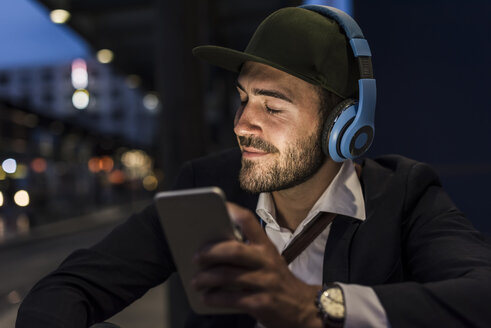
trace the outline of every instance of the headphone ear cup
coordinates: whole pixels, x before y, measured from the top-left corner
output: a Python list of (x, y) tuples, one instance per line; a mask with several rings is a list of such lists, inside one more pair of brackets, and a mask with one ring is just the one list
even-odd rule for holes
[(339, 162), (346, 160), (341, 151), (341, 144), (344, 133), (355, 118), (356, 114), (356, 101), (353, 99), (345, 99), (334, 108), (328, 116), (324, 123), (322, 134), (322, 149), (325, 155), (331, 157), (334, 161)]

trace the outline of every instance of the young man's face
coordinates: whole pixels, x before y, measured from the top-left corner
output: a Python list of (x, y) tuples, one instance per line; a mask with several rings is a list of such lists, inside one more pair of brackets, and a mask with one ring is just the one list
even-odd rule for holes
[(314, 86), (298, 78), (266, 65), (254, 62), (246, 62), (239, 75), (237, 88), (240, 96), (241, 104), (235, 118), (234, 131), (237, 136), (242, 152), (242, 166), (240, 174), (240, 184), (243, 189), (253, 192), (268, 192), (290, 188), (308, 180), (320, 167), (325, 159), (320, 146), (319, 96)]

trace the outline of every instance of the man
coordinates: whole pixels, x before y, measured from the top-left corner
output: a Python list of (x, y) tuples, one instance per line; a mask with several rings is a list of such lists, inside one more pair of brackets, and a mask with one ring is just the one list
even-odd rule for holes
[[(336, 162), (324, 141), (326, 121), (329, 132), (342, 113), (337, 105), (346, 98), (356, 97), (360, 73), (345, 35), (336, 22), (314, 11), (300, 8), (285, 8), (274, 13), (261, 24), (244, 53), (210, 47), (196, 48), (196, 55), (221, 66), (238, 71), (237, 89), (241, 102), (233, 127), (241, 148), (187, 163), (176, 181), (176, 189), (214, 185), (222, 188), (227, 196), (231, 216), (241, 226), (248, 243), (231, 240), (213, 244), (199, 251), (193, 260), (202, 268), (192, 282), (208, 305), (235, 308), (244, 315), (192, 316), (189, 327), (395, 327), (424, 326), (486, 327), (491, 321), (488, 309), (491, 299), (491, 251), (480, 235), (454, 206), (442, 188), (435, 173), (426, 165), (399, 156), (388, 156), (375, 160), (364, 160), (359, 167), (351, 161)], [(175, 267), (153, 206), (129, 219), (92, 248), (75, 252), (53, 273), (35, 286), (20, 308), (17, 327), (84, 327), (108, 318), (142, 295), (150, 288), (166, 280)], [(280, 253), (322, 217), (328, 217), (324, 213), (333, 213), (337, 216), (288, 265)], [(264, 229), (251, 211), (258, 213)]]

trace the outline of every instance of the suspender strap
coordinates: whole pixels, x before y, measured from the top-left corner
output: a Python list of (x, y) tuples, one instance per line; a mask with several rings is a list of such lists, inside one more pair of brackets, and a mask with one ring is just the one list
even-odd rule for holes
[[(321, 212), (311, 221), (300, 235), (295, 238), (281, 254), (285, 259), (288, 265), (307, 247), (307, 246), (311, 244), (320, 233), (333, 221), (337, 214), (333, 213)], [(361, 178), (362, 168), (358, 163), (354, 163), (355, 170), (357, 174), (358, 178)]]
[(334, 213), (321, 212), (309, 223), (302, 233), (295, 238), (282, 253), (282, 255), (285, 259), (288, 265), (323, 231), (324, 231), (328, 224), (332, 222), (337, 215)]

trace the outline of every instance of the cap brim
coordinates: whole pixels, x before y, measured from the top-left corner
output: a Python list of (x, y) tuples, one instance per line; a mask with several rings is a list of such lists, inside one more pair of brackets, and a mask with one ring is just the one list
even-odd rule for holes
[(217, 46), (208, 45), (204, 46), (198, 46), (192, 50), (193, 55), (209, 63), (234, 72), (239, 72), (241, 67), (244, 62), (248, 60), (248, 55), (242, 52), (227, 48)]
[(319, 85), (319, 82), (312, 79), (304, 75), (291, 70), (267, 59), (236, 50), (218, 46), (208, 45), (195, 47), (192, 51), (193, 55), (216, 66), (235, 72), (239, 72), (244, 62), (249, 61), (259, 62), (283, 71), (315, 85)]
[(271, 62), (266, 59), (232, 49), (227, 48), (218, 46), (208, 45), (203, 46), (199, 46), (193, 49), (192, 51), (195, 56), (209, 63), (234, 72), (239, 72), (244, 62), (249, 61), (253, 61), (263, 63), (275, 67), (279, 68), (276, 64)]

